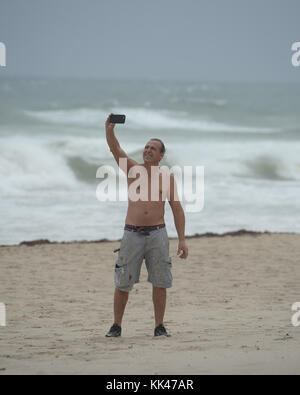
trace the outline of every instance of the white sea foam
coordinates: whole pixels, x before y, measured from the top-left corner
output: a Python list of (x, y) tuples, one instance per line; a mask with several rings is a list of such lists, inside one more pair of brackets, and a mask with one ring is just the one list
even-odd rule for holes
[[(280, 129), (263, 127), (251, 127), (243, 125), (233, 125), (216, 122), (199, 116), (199, 119), (189, 119), (188, 115), (185, 111), (178, 112), (163, 110), (157, 110), (142, 108), (137, 108), (119, 107), (111, 109), (113, 113), (119, 113), (126, 114), (126, 126), (132, 129), (153, 129), (157, 130), (166, 129), (174, 129), (189, 130), (203, 132), (232, 132), (241, 133), (262, 132), (269, 133), (281, 131)], [(43, 111), (25, 111), (26, 115), (37, 119), (44, 122), (66, 125), (88, 126), (98, 126), (103, 125), (108, 115), (106, 111), (93, 109), (81, 108), (79, 109)]]
[[(94, 138), (70, 136), (37, 139), (27, 137), (13, 136), (11, 137), (2, 137), (0, 143), (0, 190), (2, 194), (12, 193), (17, 195), (36, 190), (48, 190), (80, 188), (86, 174), (86, 183), (96, 179), (96, 171), (99, 166), (104, 165), (117, 167), (104, 138)], [(275, 181), (295, 181), (300, 180), (300, 163), (297, 144), (289, 142), (283, 142), (270, 146), (270, 142), (261, 142), (259, 146), (254, 142), (248, 142), (246, 146), (241, 142), (220, 142), (216, 141), (199, 144), (186, 141), (183, 148), (182, 143), (170, 142), (167, 147), (166, 161), (170, 167), (180, 165), (205, 166), (205, 173), (208, 181), (231, 180), (239, 183), (238, 179), (261, 179)], [(136, 152), (143, 147), (136, 143), (126, 143), (121, 145), (131, 157), (136, 157)], [(80, 172), (81, 178), (77, 178), (76, 170)], [(70, 157), (72, 162), (67, 161)], [(289, 155), (284, 154), (289, 151)]]
[(126, 122), (130, 128), (137, 129), (145, 128), (158, 130), (165, 129), (173, 129), (190, 130), (204, 132), (235, 132), (239, 133), (248, 132), (263, 132), (270, 133), (279, 131), (279, 129), (262, 127), (251, 127), (236, 125), (225, 124), (206, 119), (203, 117), (199, 116), (199, 119), (190, 119), (187, 113), (183, 111), (178, 112), (163, 110), (153, 110), (142, 108), (130, 108), (122, 107), (114, 110), (121, 113), (128, 114)]
[(0, 153), (0, 176), (1, 180), (0, 187), (1, 194), (12, 193), (21, 194), (41, 190), (52, 190), (59, 189), (66, 190), (78, 187), (78, 183), (73, 173), (66, 163), (63, 157), (55, 152), (35, 141), (34, 139), (23, 138), (19, 137), (1, 138)]
[(94, 163), (101, 158), (104, 159), (111, 159), (111, 154), (105, 138), (98, 138), (75, 136), (69, 136), (71, 135), (55, 139), (51, 144), (52, 147), (55, 148), (58, 152), (67, 157), (73, 157), (75, 156), (80, 157), (89, 162)]
[(78, 109), (55, 110), (43, 111), (24, 111), (24, 113), (30, 117), (40, 120), (44, 122), (52, 123), (56, 124), (86, 126), (103, 125), (108, 115), (105, 111), (101, 110), (97, 110), (85, 108), (80, 108)]
[[(167, 154), (171, 164), (199, 166), (204, 166), (208, 175), (212, 178), (218, 180), (223, 180), (229, 177), (235, 179), (236, 177), (243, 178), (261, 179), (270, 180), (300, 180), (300, 172), (299, 147), (292, 142), (280, 142), (280, 144), (273, 144), (268, 141), (261, 142), (258, 146), (256, 142), (248, 142), (245, 144), (240, 141), (233, 142), (213, 141), (197, 144), (188, 141), (183, 144), (177, 143), (169, 143)], [(289, 151), (289, 155), (284, 154)]]

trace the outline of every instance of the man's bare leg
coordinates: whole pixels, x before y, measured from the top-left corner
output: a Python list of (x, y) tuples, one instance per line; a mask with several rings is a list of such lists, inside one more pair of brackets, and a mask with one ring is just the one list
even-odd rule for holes
[(116, 288), (115, 290), (114, 297), (114, 322), (120, 326), (121, 326), (122, 320), (126, 305), (128, 300), (129, 292), (122, 291)]
[(156, 287), (153, 286), (153, 291), (152, 295), (154, 308), (155, 318), (155, 327), (156, 327), (161, 324), (163, 324), (164, 315), (166, 306), (166, 288), (162, 288)]

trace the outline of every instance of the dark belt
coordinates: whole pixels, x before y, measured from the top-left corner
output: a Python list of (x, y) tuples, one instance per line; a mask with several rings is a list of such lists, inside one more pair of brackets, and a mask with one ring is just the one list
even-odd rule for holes
[(133, 232), (137, 232), (143, 235), (150, 235), (150, 232), (154, 230), (160, 229), (165, 227), (165, 224), (158, 225), (154, 226), (135, 226), (133, 225), (125, 224), (124, 230), (132, 231)]

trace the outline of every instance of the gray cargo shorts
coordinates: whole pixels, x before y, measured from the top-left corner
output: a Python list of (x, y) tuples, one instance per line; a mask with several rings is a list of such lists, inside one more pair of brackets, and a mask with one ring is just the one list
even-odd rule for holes
[(148, 235), (144, 235), (137, 232), (125, 229), (118, 254), (118, 257), (115, 263), (115, 287), (120, 290), (128, 292), (132, 290), (134, 284), (139, 282), (141, 268), (144, 258), (148, 274), (148, 281), (156, 287), (169, 288), (172, 286), (172, 272), (171, 274), (172, 262), (169, 253), (169, 242), (166, 227), (150, 231)]

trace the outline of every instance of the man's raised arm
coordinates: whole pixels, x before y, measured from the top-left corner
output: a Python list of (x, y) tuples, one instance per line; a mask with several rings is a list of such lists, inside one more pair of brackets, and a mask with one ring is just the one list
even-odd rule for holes
[(106, 132), (106, 139), (109, 147), (119, 167), (120, 163), (120, 161), (119, 163), (120, 158), (126, 158), (127, 160), (127, 175), (129, 170), (129, 169), (138, 163), (131, 159), (127, 157), (127, 155), (122, 149), (114, 133), (114, 128), (115, 124), (114, 123), (110, 123), (110, 116), (113, 114), (110, 114), (107, 119), (105, 124)]

